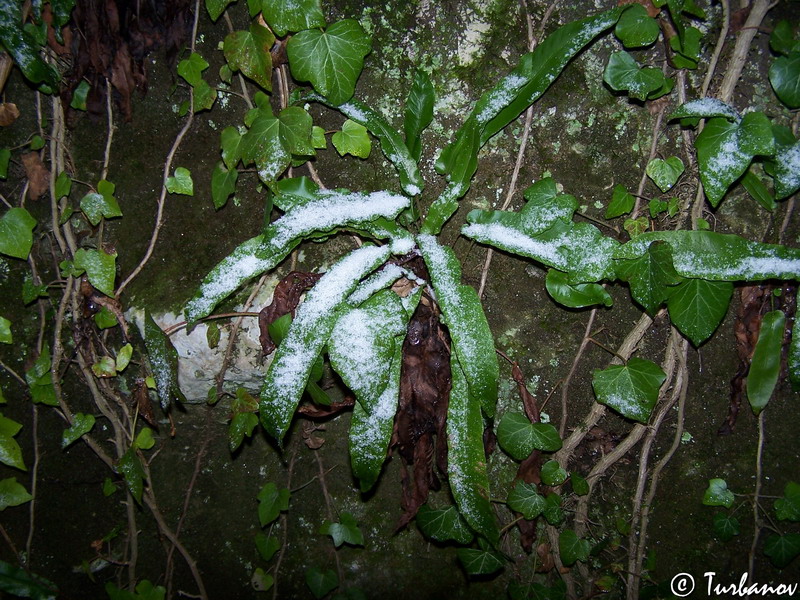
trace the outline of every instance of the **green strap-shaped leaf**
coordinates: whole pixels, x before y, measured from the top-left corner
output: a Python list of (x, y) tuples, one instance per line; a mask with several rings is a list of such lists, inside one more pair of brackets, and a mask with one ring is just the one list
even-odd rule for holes
[(493, 417), (497, 396), (499, 370), (491, 332), (476, 291), (470, 286), (460, 284), (461, 269), (457, 258), (451, 249), (440, 245), (432, 235), (419, 235), (417, 240), (430, 275), (444, 321), (450, 333), (454, 354), (465, 376), (471, 397), (478, 401), (487, 416)]
[(299, 32), (306, 29), (312, 29), (325, 27), (326, 23), (319, 0), (270, 0), (261, 2), (262, 11), (267, 22), (279, 37), (284, 38), (288, 32)]
[(669, 295), (671, 287), (679, 283), (683, 280), (672, 265), (672, 252), (669, 244), (662, 242), (653, 242), (642, 256), (637, 259), (618, 261), (615, 267), (617, 275), (620, 279), (629, 283), (632, 296), (650, 315), (654, 315)]
[(26, 78), (34, 84), (42, 83), (51, 88), (56, 88), (60, 77), (58, 71), (43, 60), (40, 55), (41, 47), (30, 33), (22, 27), (22, 4), (13, 0), (4, 0), (0, 6), (0, 43), (11, 56)]
[(733, 284), (729, 282), (709, 281), (701, 279), (687, 279), (669, 289), (667, 304), (671, 321), (695, 346), (699, 346), (712, 335), (726, 315), (733, 289)]
[(173, 396), (182, 402), (186, 401), (184, 396), (178, 384), (178, 353), (169, 338), (152, 318), (149, 311), (145, 311), (144, 322), (144, 339), (149, 361), (156, 384), (158, 393), (162, 407), (165, 409), (171, 404)]
[(719, 117), (711, 118), (697, 138), (695, 144), (703, 187), (712, 206), (716, 207), (722, 199), (730, 186), (743, 175), (755, 155), (770, 155), (774, 153), (775, 147), (770, 120), (763, 112), (753, 112), (745, 115), (738, 123)]
[(792, 332), (787, 360), (789, 381), (794, 391), (800, 390), (800, 319), (795, 319)]
[(356, 82), (362, 70), (364, 58), (371, 50), (371, 40), (356, 20), (346, 19), (332, 24), (323, 32), (318, 29), (309, 29), (301, 31), (292, 37), (287, 44), (287, 52), (292, 75), (300, 81), (309, 81), (317, 92), (328, 98), (333, 104), (338, 105), (347, 101), (352, 97)]
[(733, 122), (737, 123), (741, 121), (741, 115), (735, 108), (720, 100), (712, 97), (708, 97), (687, 102), (682, 105), (669, 116), (670, 120), (679, 118), (683, 119), (687, 118), (691, 119), (721, 117)]
[(264, 234), (250, 239), (239, 246), (207, 275), (196, 294), (187, 305), (185, 311), (187, 321), (192, 323), (208, 315), (219, 302), (238, 288), (241, 284), (275, 266), (288, 255), (300, 240), (316, 232), (330, 232), (342, 226), (366, 227), (380, 217), (392, 219), (409, 205), (409, 198), (384, 192), (374, 192), (370, 194), (351, 193), (346, 190), (317, 190), (291, 208), (287, 213), (270, 225)]
[(299, 308), (286, 338), (277, 350), (261, 391), (260, 410), (262, 426), (277, 440), (281, 441), (287, 430), (307, 382), (310, 370), (326, 343), (334, 326), (342, 305), (361, 279), (374, 269), (390, 255), (389, 249), (385, 247), (364, 246), (343, 258), (325, 274), (308, 294)]
[(441, 542), (454, 541), (460, 544), (469, 544), (475, 536), (454, 505), (441, 509), (432, 509), (425, 503), (419, 510), (415, 518), (417, 525), (426, 537)]
[(461, 513), (469, 525), (493, 544), (497, 543), (499, 535), (490, 500), (490, 492), (485, 453), (483, 443), (483, 424), (480, 405), (470, 394), (466, 379), (457, 359), (451, 355), (452, 387), (448, 406), (447, 421), (448, 453), (448, 473), (451, 491)]
[(420, 194), (425, 185), (415, 160), (400, 135), (381, 114), (356, 99), (351, 99), (346, 103), (337, 105), (327, 98), (316, 94), (309, 94), (305, 98), (309, 100), (320, 102), (334, 108), (339, 111), (351, 120), (367, 128), (379, 141), (383, 153), (398, 171), (401, 187), (406, 194), (413, 196)]
[(546, 288), (550, 296), (560, 304), (572, 308), (582, 308), (603, 303), (607, 307), (612, 305), (613, 300), (609, 293), (599, 284), (593, 283), (572, 285), (568, 283), (568, 275), (555, 269), (549, 269), (546, 278)]
[(33, 243), (33, 237), (32, 232), (36, 225), (36, 221), (25, 208), (16, 207), (8, 210), (0, 219), (0, 254), (5, 254), (16, 258), (27, 259), (29, 253)]
[(251, 23), (249, 30), (232, 32), (226, 36), (223, 47), (223, 51), (229, 67), (233, 71), (241, 71), (244, 75), (258, 83), (262, 88), (268, 91), (272, 91), (272, 61), (270, 51), (275, 41), (273, 34), (268, 29), (256, 23)]
[(646, 424), (658, 398), (660, 386), (667, 377), (658, 365), (648, 360), (633, 357), (624, 365), (613, 365), (603, 370), (594, 370), (592, 384), (599, 402), (608, 406), (626, 417)]
[(422, 132), (432, 122), (434, 103), (434, 89), (429, 77), (425, 71), (418, 69), (406, 101), (404, 116), (404, 124), (405, 144), (414, 160), (418, 162), (421, 156), (422, 148), (420, 136)]
[(781, 366), (781, 352), (785, 327), (785, 314), (779, 310), (774, 310), (764, 315), (759, 332), (759, 336), (753, 354), (747, 378), (747, 393), (749, 402), (755, 414), (759, 414), (767, 405), (779, 378)]
[(651, 243), (658, 240), (668, 242), (671, 246), (675, 270), (683, 277), (700, 278), (712, 281), (758, 281), (767, 279), (800, 280), (800, 249), (749, 241), (735, 235), (717, 233), (709, 231), (682, 231), (646, 232), (626, 244), (616, 246), (615, 259), (640, 257), (644, 254)]

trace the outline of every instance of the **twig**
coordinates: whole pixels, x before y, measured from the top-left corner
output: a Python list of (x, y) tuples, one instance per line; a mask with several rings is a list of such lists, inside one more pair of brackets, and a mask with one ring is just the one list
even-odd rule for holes
[(595, 318), (597, 313), (597, 308), (590, 310), (589, 318), (585, 330), (584, 336), (574, 358), (569, 372), (562, 384), (561, 407), (561, 420), (559, 428), (559, 437), (563, 439), (566, 431), (567, 419), (568, 415), (567, 404), (569, 387), (572, 379), (576, 373), (579, 362), (588, 344)]
[[(327, 488), (325, 477), (325, 471), (320, 454), (318, 449), (313, 452), (318, 465), (319, 473), (318, 480), (325, 500), (327, 516), (332, 523), (336, 518), (334, 514), (335, 510), (333, 503)], [(338, 552), (334, 549), (333, 553), (335, 561), (338, 577), (340, 584), (344, 582), (344, 574)]]
[(40, 460), (40, 453), (38, 431), (38, 405), (32, 402), (32, 421), (31, 434), (33, 443), (34, 459), (30, 473), (31, 487), (30, 491), (31, 499), (29, 503), (29, 524), (28, 535), (25, 548), (26, 548), (25, 562), (28, 568), (31, 568), (32, 562), (32, 549), (33, 537), (35, 529), (35, 506), (37, 497), (38, 479), (38, 471)]
[(10, 367), (0, 360), (0, 367), (7, 372), (23, 386), (27, 387), (27, 381), (23, 378)]
[[(288, 518), (285, 512), (281, 512), (280, 521), (282, 532), (282, 540), (281, 547), (276, 559), (276, 563), (273, 572), (273, 600), (277, 600), (278, 596), (278, 573), (288, 545)], [(297, 454), (297, 448), (295, 445), (290, 458), (287, 473), (287, 480), (286, 487), (291, 490), (291, 484), (294, 471), (294, 465)], [(301, 488), (308, 484), (304, 484)]]
[(753, 505), (753, 512), (754, 528), (753, 537), (748, 557), (748, 584), (752, 583), (753, 573), (754, 575), (756, 549), (763, 524), (760, 517), (758, 501), (761, 493), (763, 474), (763, 454), (765, 443), (765, 411), (763, 410), (759, 413), (758, 426), (758, 441), (756, 461), (756, 466), (755, 487)]
[[(666, 109), (668, 105), (665, 102), (658, 111), (657, 116), (652, 131), (652, 139), (649, 153), (646, 164), (649, 164), (656, 156), (661, 126)], [(641, 206), (641, 201), (643, 193), (648, 177), (646, 170), (642, 174), (637, 190), (636, 198), (634, 207), (630, 219), (637, 219)]]

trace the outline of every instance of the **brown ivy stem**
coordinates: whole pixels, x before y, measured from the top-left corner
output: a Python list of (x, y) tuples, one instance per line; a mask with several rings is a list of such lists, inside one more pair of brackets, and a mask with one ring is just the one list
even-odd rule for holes
[[(335, 520), (335, 510), (327, 486), (325, 478), (325, 471), (320, 454), (319, 449), (313, 451), (318, 465), (319, 475), (318, 479), (325, 501), (328, 519), (332, 522)], [(335, 560), (338, 578), (340, 585), (345, 581), (344, 574), (337, 549), (334, 546), (333, 555)]]
[(29, 503), (29, 517), (28, 534), (25, 547), (25, 561), (29, 568), (32, 563), (32, 547), (35, 528), (35, 509), (37, 496), (38, 480), (38, 471), (41, 457), (38, 432), (39, 421), (38, 404), (32, 404), (32, 422), (31, 433), (33, 445), (34, 459), (31, 469), (30, 476), (31, 486), (30, 491), (31, 499)]
[(756, 462), (756, 468), (755, 487), (753, 503), (753, 512), (754, 530), (751, 545), (748, 556), (748, 584), (752, 583), (755, 565), (756, 550), (758, 542), (763, 525), (759, 510), (759, 500), (763, 482), (763, 454), (765, 443), (765, 409), (759, 413), (758, 420), (758, 440)]
[[(238, 311), (234, 312), (220, 313), (207, 316), (198, 320), (202, 322), (226, 318), (243, 317), (259, 317), (259, 312)], [(188, 325), (188, 321), (181, 321), (170, 326), (163, 330), (164, 335), (170, 336)]]
[[(658, 142), (660, 135), (660, 131), (664, 115), (667, 108), (667, 103), (662, 103), (658, 111), (655, 122), (652, 129), (652, 137), (650, 149), (646, 164), (649, 164), (657, 155)], [(632, 212), (630, 218), (634, 220), (638, 217), (639, 212), (641, 208), (641, 200), (648, 177), (646, 169), (642, 174), (637, 190), (635, 204)]]
[(590, 310), (589, 317), (583, 338), (573, 360), (570, 370), (567, 375), (562, 384), (561, 395), (561, 421), (559, 427), (559, 437), (563, 439), (566, 432), (566, 428), (568, 416), (568, 393), (571, 382), (577, 370), (578, 365), (591, 337), (592, 328), (597, 314), (597, 308)]
[[(273, 600), (277, 600), (278, 596), (278, 575), (288, 544), (288, 518), (285, 512), (282, 512), (279, 518), (280, 520), (282, 539), (281, 546), (277, 556), (273, 572), (273, 592), (272, 596)], [(297, 447), (295, 446), (292, 452), (287, 470), (287, 478), (286, 487), (294, 493), (291, 487), (294, 470), (294, 465), (297, 455)], [(313, 479), (307, 483), (302, 485), (296, 489), (301, 489), (313, 481)]]
[(25, 379), (18, 374), (14, 369), (7, 365), (0, 359), (0, 367), (8, 373), (22, 385), (22, 386), (27, 387), (27, 383)]
[[(106, 77), (105, 81), (106, 85), (106, 96), (107, 132), (103, 163), (100, 180), (107, 180), (114, 129), (112, 102), (112, 89), (110, 80)], [(99, 247), (102, 243), (104, 233), (105, 219), (101, 219), (98, 230), (97, 238)]]

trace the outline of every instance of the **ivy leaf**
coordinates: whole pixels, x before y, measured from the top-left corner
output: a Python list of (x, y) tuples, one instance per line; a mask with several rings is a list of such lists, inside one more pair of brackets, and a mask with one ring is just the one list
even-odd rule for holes
[(140, 459), (136, 451), (135, 446), (131, 446), (122, 457), (118, 460), (116, 468), (125, 480), (129, 490), (137, 503), (141, 504), (145, 475)]
[(718, 117), (711, 118), (697, 138), (695, 143), (702, 182), (706, 194), (713, 207), (717, 206), (731, 185), (744, 174), (755, 155), (771, 155), (776, 150), (770, 121), (763, 112), (752, 112), (747, 114), (737, 123)]
[(242, 143), (242, 136), (236, 128), (232, 127), (225, 127), (220, 135), (221, 139), (221, 153), (225, 166), (229, 169), (234, 169), (237, 165), (242, 156), (241, 141)]
[(658, 158), (651, 160), (646, 167), (646, 173), (656, 184), (662, 192), (666, 192), (673, 187), (685, 169), (683, 162), (679, 157), (672, 156), (665, 160)]
[(25, 471), (27, 470), (22, 455), (22, 451), (19, 445), (14, 438), (21, 429), (22, 425), (0, 414), (0, 462), (6, 465)]
[(455, 506), (451, 506), (441, 509), (433, 509), (426, 504), (420, 507), (416, 516), (416, 523), (426, 537), (439, 542), (446, 542), (451, 540), (464, 545), (469, 544), (474, 536), (472, 531), (464, 520)]
[(576, 495), (581, 496), (585, 496), (590, 492), (590, 488), (587, 480), (576, 472), (570, 472), (570, 479), (572, 486), (573, 491)]
[(658, 398), (659, 388), (666, 378), (665, 374), (659, 366), (652, 362), (638, 357), (630, 358), (626, 365), (613, 365), (603, 370), (594, 370), (592, 383), (599, 402), (608, 406), (626, 417), (646, 424)]
[(726, 542), (740, 534), (740, 522), (734, 517), (732, 517), (725, 513), (718, 513), (714, 515), (713, 522), (713, 529), (715, 534), (721, 541)]
[(729, 121), (738, 123), (741, 119), (740, 113), (732, 106), (712, 97), (708, 97), (690, 101), (683, 104), (670, 115), (668, 119), (692, 119), (696, 122), (700, 118), (704, 118), (721, 117)]
[(341, 131), (334, 133), (331, 140), (338, 153), (343, 156), (348, 154), (365, 159), (369, 156), (371, 149), (371, 141), (365, 127), (349, 119), (343, 124)]
[(418, 162), (421, 156), (422, 148), (420, 136), (423, 130), (429, 125), (433, 118), (434, 100), (434, 91), (432, 83), (427, 73), (421, 69), (417, 69), (414, 80), (405, 105), (404, 122), (405, 143), (413, 159)]
[(228, 434), (229, 440), (229, 448), (232, 453), (242, 444), (245, 436), (251, 437), (254, 429), (258, 423), (258, 418), (255, 414), (248, 412), (240, 412), (234, 415), (229, 426)]
[(257, 496), (259, 503), (258, 510), (260, 525), (264, 527), (278, 518), (281, 512), (288, 510), (291, 492), (287, 488), (278, 489), (274, 482), (269, 482), (262, 487)]
[(7, 319), (3, 317), (0, 317), (0, 343), (10, 344), (13, 343), (13, 340), (10, 326), (11, 322)]
[(542, 513), (545, 518), (550, 525), (557, 526), (563, 522), (564, 518), (564, 513), (561, 507), (561, 499), (560, 495), (551, 492), (545, 499), (546, 506)]
[(599, 304), (609, 307), (613, 304), (613, 300), (609, 293), (599, 284), (593, 283), (572, 285), (568, 283), (568, 275), (555, 269), (548, 269), (546, 280), (546, 288), (550, 296), (560, 304), (572, 308), (582, 308)]
[(664, 94), (657, 94), (667, 84), (667, 80), (660, 69), (652, 67), (640, 67), (629, 53), (622, 51), (613, 53), (610, 58), (603, 75), (603, 81), (609, 85), (613, 90), (626, 92), (633, 97), (643, 101)]
[(641, 257), (631, 260), (619, 261), (616, 267), (616, 272), (619, 278), (629, 283), (632, 297), (650, 314), (654, 315), (662, 304), (669, 296), (671, 287), (681, 282), (682, 278), (676, 271), (673, 265), (671, 248), (668, 243), (658, 242), (653, 242)]
[(457, 554), (459, 561), (464, 568), (467, 574), (472, 576), (489, 575), (498, 571), (504, 567), (504, 559), (502, 555), (497, 552), (486, 550), (471, 548), (457, 548)]
[(352, 19), (346, 19), (332, 24), (323, 32), (318, 29), (309, 29), (301, 31), (292, 37), (287, 44), (287, 52), (292, 75), (300, 81), (309, 81), (317, 92), (325, 96), (335, 105), (342, 104), (352, 97), (356, 82), (362, 70), (364, 58), (371, 50), (371, 41), (358, 22)]
[(190, 171), (184, 167), (177, 167), (173, 176), (167, 177), (165, 184), (167, 191), (170, 193), (193, 196), (193, 183)]
[(772, 162), (774, 166), (773, 170), (775, 197), (781, 200), (788, 197), (800, 189), (800, 141), (796, 141), (788, 128), (784, 128), (788, 133), (787, 139), (779, 141), (776, 133), (776, 153)]
[(549, 460), (542, 465), (541, 474), (542, 481), (545, 485), (556, 486), (563, 484), (566, 480), (569, 474), (560, 465), (557, 460)]
[(166, 409), (171, 404), (173, 396), (182, 402), (186, 401), (178, 383), (178, 353), (169, 338), (152, 318), (149, 311), (145, 311), (144, 322), (144, 340), (150, 365), (156, 385), (162, 408)]
[(129, 363), (132, 355), (133, 348), (131, 344), (127, 342), (120, 350), (117, 354), (115, 361), (115, 369), (117, 372), (121, 372), (125, 370)]
[(316, 149), (327, 149), (327, 143), (325, 135), (325, 130), (321, 127), (314, 125), (312, 128), (312, 146)]
[(267, 28), (253, 22), (247, 31), (238, 31), (227, 34), (223, 46), (223, 52), (230, 69), (234, 71), (241, 71), (244, 75), (258, 83), (262, 88), (268, 91), (272, 91), (272, 61), (270, 51), (275, 41), (274, 35)]
[(522, 514), (525, 519), (530, 520), (534, 519), (542, 513), (547, 506), (545, 498), (537, 493), (535, 484), (526, 483), (520, 480), (509, 493), (507, 499), (508, 506), (513, 510)]
[(202, 72), (208, 68), (209, 64), (204, 60), (200, 54), (192, 52), (189, 58), (180, 61), (177, 68), (178, 74), (188, 83), (193, 87), (197, 86), (203, 81), (202, 76)]
[(80, 203), (80, 207), (92, 225), (97, 227), (102, 217), (109, 218), (121, 217), (122, 213), (116, 198), (114, 197), (115, 185), (107, 180), (98, 181), (97, 192), (86, 194)]
[(694, 27), (688, 27), (682, 36), (674, 36), (669, 39), (670, 48), (675, 52), (672, 56), (672, 62), (676, 69), (693, 69), (697, 68), (700, 58), (700, 43), (702, 36), (702, 32)]
[(792, 110), (800, 107), (800, 51), (795, 51), (786, 56), (781, 56), (775, 59), (769, 70), (769, 80), (779, 100)]
[(280, 548), (280, 543), (277, 538), (271, 535), (267, 536), (263, 532), (259, 531), (256, 535), (255, 541), (256, 547), (262, 559), (266, 561), (270, 560)]
[(729, 282), (708, 281), (701, 279), (686, 279), (670, 289), (667, 304), (671, 321), (695, 346), (699, 346), (712, 335), (726, 315), (733, 290), (733, 284)]
[(36, 221), (25, 208), (15, 207), (8, 210), (0, 220), (0, 253), (17, 258), (25, 260), (30, 252), (33, 242), (32, 232), (36, 225)]
[(703, 504), (709, 506), (722, 506), (729, 508), (733, 505), (734, 499), (734, 494), (729, 490), (725, 480), (719, 478), (709, 479), (709, 484), (704, 494), (703, 500)]
[(363, 546), (364, 542), (363, 535), (360, 530), (354, 517), (350, 514), (346, 512), (341, 512), (339, 523), (334, 523), (326, 520), (320, 528), (319, 533), (325, 535), (330, 535), (337, 549), (344, 543), (356, 546)]
[(139, 431), (131, 447), (142, 450), (150, 450), (155, 444), (155, 440), (153, 437), (153, 430), (148, 427), (144, 427)]
[(57, 70), (45, 62), (40, 56), (41, 48), (29, 31), (23, 29), (20, 25), (23, 21), (22, 14), (22, 5), (15, 2), (4, 2), (3, 8), (0, 12), (0, 43), (13, 58), (14, 64), (18, 66), (26, 78), (34, 84), (41, 84), (52, 89), (57, 88), (60, 76)]
[(796, 533), (789, 533), (782, 535), (771, 534), (767, 538), (764, 545), (764, 552), (770, 559), (773, 564), (780, 569), (786, 568), (800, 553), (800, 534)]
[(50, 406), (58, 406), (58, 401), (56, 395), (52, 377), (51, 366), (51, 358), (49, 349), (46, 345), (39, 356), (30, 369), (25, 372), (25, 379), (28, 384), (33, 403), (41, 403)]
[(309, 588), (316, 599), (320, 600), (333, 590), (339, 585), (338, 579), (335, 571), (331, 569), (324, 571), (316, 567), (311, 567), (306, 571), (305, 576), (306, 583)]
[(637, 48), (647, 46), (655, 42), (659, 35), (660, 29), (657, 21), (649, 15), (647, 9), (640, 4), (633, 3), (629, 9), (623, 12), (615, 28), (615, 36), (620, 39), (626, 48)]
[(204, 110), (210, 110), (217, 98), (217, 91), (213, 88), (205, 81), (201, 80), (193, 89), (192, 102), (192, 109), (194, 113)]
[(751, 197), (755, 200), (766, 210), (771, 211), (775, 210), (776, 206), (775, 199), (773, 195), (757, 175), (754, 174), (752, 170), (748, 170), (742, 178), (741, 183)]
[(325, 28), (326, 22), (320, 4), (320, 0), (262, 0), (261, 6), (265, 19), (275, 33), (282, 38), (289, 32), (298, 32), (309, 29)]
[(99, 378), (106, 378), (115, 377), (117, 373), (114, 359), (108, 356), (103, 356), (95, 363), (90, 367), (95, 376)]
[(76, 251), (73, 262), (75, 268), (81, 272), (85, 271), (90, 283), (99, 291), (108, 296), (114, 296), (114, 283), (116, 275), (116, 263), (115, 265), (116, 253), (109, 254), (102, 250), (82, 248)]
[(234, 168), (226, 169), (223, 162), (219, 160), (212, 171), (211, 183), (212, 200), (217, 211), (226, 204), (229, 197), (234, 194), (238, 177), (238, 170)]
[(562, 561), (565, 566), (570, 566), (579, 561), (584, 562), (588, 559), (591, 548), (591, 543), (587, 540), (579, 538), (573, 530), (565, 529), (559, 533), (559, 551)]
[(23, 504), (32, 500), (33, 498), (21, 484), (17, 483), (16, 477), (4, 479), (0, 481), (0, 512), (9, 507), (17, 506)]
[[(0, 579), (3, 583), (3, 588), (7, 593), (24, 598), (30, 598), (33, 600), (54, 600), (58, 595), (58, 588), (54, 583), (33, 573), (28, 572), (22, 568), (10, 564), (0, 560)], [(2, 482), (0, 487), (4, 487)]]
[(614, 188), (611, 201), (605, 213), (605, 219), (611, 219), (631, 212), (635, 204), (635, 199), (633, 195), (628, 192), (623, 184), (617, 184)]
[(210, 17), (213, 22), (216, 22), (221, 15), (229, 4), (236, 0), (205, 0), (205, 5)]
[(290, 165), (292, 155), (313, 155), (315, 151), (311, 143), (312, 118), (302, 107), (288, 107), (282, 111), (278, 117), (261, 113), (252, 123), (248, 131), (242, 137), (240, 143), (241, 158), (246, 165), (255, 161), (259, 176), (266, 184), (272, 182)]
[(55, 180), (54, 193), (57, 200), (59, 200), (64, 197), (69, 196), (72, 185), (72, 180), (66, 171), (62, 171)]
[(95, 423), (95, 418), (92, 414), (86, 415), (79, 413), (75, 413), (72, 425), (63, 432), (61, 444), (62, 448), (65, 448), (75, 442), (82, 436), (91, 431)]
[(786, 520), (794, 522), (800, 522), (800, 484), (790, 481), (785, 485), (784, 496), (776, 500), (774, 504), (776, 515), (779, 520)]
[(746, 383), (748, 400), (754, 413), (758, 415), (767, 405), (779, 378), (781, 366), (781, 351), (784, 337), (785, 323), (785, 314), (780, 310), (774, 310), (763, 316), (757, 342), (752, 357)]
[(792, 24), (787, 20), (781, 20), (774, 27), (769, 40), (770, 47), (776, 54), (783, 55), (789, 55), (793, 50), (797, 49), (798, 43), (794, 38)]
[(498, 441), (503, 449), (516, 460), (524, 460), (536, 449), (551, 452), (561, 449), (562, 443), (557, 431), (551, 424), (539, 423), (533, 423), (523, 414), (515, 412), (507, 412), (502, 417), (497, 428)]

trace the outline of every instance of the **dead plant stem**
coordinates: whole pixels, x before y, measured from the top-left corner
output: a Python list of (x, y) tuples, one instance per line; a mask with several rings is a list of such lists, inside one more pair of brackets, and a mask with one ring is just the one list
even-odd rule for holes
[(763, 523), (760, 516), (759, 503), (763, 480), (763, 454), (765, 443), (765, 409), (759, 413), (758, 424), (758, 441), (756, 461), (755, 488), (753, 502), (753, 513), (754, 529), (752, 541), (748, 556), (748, 584), (752, 583), (754, 574), (756, 553), (757, 546)]
[(568, 397), (569, 389), (572, 379), (577, 371), (577, 367), (584, 352), (589, 343), (593, 326), (597, 313), (597, 309), (591, 309), (583, 338), (573, 360), (570, 370), (562, 384), (561, 393), (561, 420), (559, 428), (559, 437), (563, 439), (566, 432), (567, 421), (568, 417)]

